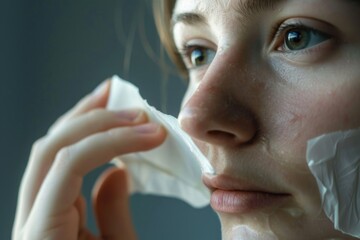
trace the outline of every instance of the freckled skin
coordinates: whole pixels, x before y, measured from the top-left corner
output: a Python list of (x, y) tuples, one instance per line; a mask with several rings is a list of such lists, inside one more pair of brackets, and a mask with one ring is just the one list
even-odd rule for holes
[[(239, 22), (238, 13), (232, 8), (225, 8), (218, 3), (205, 0), (178, 0), (174, 12), (201, 12), (207, 20), (207, 25), (191, 26), (181, 23), (174, 26), (174, 36), (177, 47), (181, 46), (183, 42), (200, 40), (207, 43), (204, 47), (215, 46), (219, 51), (211, 63), (189, 72), (190, 78), (189, 90), (183, 102), (183, 111), (192, 111), (192, 114), (181, 119), (183, 128), (191, 135), (211, 161), (217, 173), (223, 174), (255, 183), (275, 192), (285, 192), (291, 194), (291, 199), (280, 208), (255, 211), (243, 215), (218, 213), (222, 224), (223, 239), (233, 239), (233, 229), (241, 225), (245, 225), (259, 233), (261, 237), (275, 235), (280, 239), (292, 240), (303, 239), (315, 240), (335, 238), (354, 239), (335, 230), (333, 224), (322, 211), (320, 197), (316, 183), (307, 166), (305, 156), (307, 140), (323, 134), (341, 130), (360, 128), (360, 33), (353, 23), (359, 21), (358, 8), (339, 0), (287, 1), (270, 10), (250, 16), (250, 21), (245, 25)], [(333, 37), (295, 54), (280, 51), (272, 43), (281, 44), (285, 41), (266, 41), (271, 31), (279, 22), (299, 17), (311, 27), (326, 32)], [(230, 0), (229, 4), (234, 6), (238, 0)], [(195, 33), (201, 28), (200, 34), (184, 34), (190, 32)], [(296, 210), (299, 214), (291, 215)], [(291, 211), (283, 209), (296, 209)]]

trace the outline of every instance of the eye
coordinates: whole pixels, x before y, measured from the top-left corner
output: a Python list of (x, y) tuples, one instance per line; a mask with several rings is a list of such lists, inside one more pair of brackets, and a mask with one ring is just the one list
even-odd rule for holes
[(209, 65), (215, 57), (216, 53), (215, 51), (209, 48), (198, 46), (192, 46), (186, 45), (180, 52), (185, 63), (185, 65), (189, 68), (187, 69), (192, 69), (204, 66)]
[(321, 20), (309, 18), (289, 18), (280, 24), (275, 26), (273, 32), (270, 36), (271, 41), (269, 51), (272, 55), (271, 56), (284, 60), (291, 64), (300, 64), (303, 66), (314, 63), (320, 63), (320, 61), (326, 61), (330, 55), (336, 53), (341, 45), (342, 40), (342, 36), (334, 25)]
[(293, 28), (286, 31), (284, 37), (284, 41), (282, 45), (278, 49), (278, 50), (289, 51), (298, 51), (313, 47), (331, 38), (330, 37), (330, 36), (317, 30), (305, 27), (296, 27), (298, 28)]
[(287, 21), (283, 22), (280, 26), (276, 26), (274, 29), (275, 34), (273, 34), (273, 44), (274, 44), (272, 48), (279, 52), (290, 53), (309, 53), (304, 51), (311, 48), (322, 45), (322, 43), (331, 42), (327, 40), (334, 40), (334, 30), (332, 26), (327, 23), (321, 21), (310, 19), (288, 19)]

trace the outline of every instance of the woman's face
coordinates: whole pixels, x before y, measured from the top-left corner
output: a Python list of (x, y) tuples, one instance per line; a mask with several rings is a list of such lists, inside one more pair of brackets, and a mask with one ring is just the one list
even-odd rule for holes
[(212, 192), (211, 205), (220, 217), (223, 231), (223, 239), (315, 239), (352, 239), (335, 230), (332, 223), (323, 213), (317, 185), (307, 166), (305, 157), (307, 141), (321, 134), (360, 127), (360, 31), (358, 25), (360, 21), (360, 2), (350, 0), (223, 0), (177, 0), (173, 16), (173, 32), (176, 44), (189, 71), (190, 81), (179, 118), (182, 126), (194, 139), (204, 153), (210, 160), (216, 171), (216, 177), (203, 177)]

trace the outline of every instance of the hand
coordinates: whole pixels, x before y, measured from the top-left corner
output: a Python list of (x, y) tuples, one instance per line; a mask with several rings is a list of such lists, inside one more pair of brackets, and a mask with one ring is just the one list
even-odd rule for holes
[(94, 187), (93, 196), (94, 209), (100, 232), (99, 238), (95, 236), (85, 227), (85, 201), (81, 193), (81, 189), (83, 178), (87, 173), (99, 166), (109, 162), (114, 157), (131, 152), (148, 150), (159, 145), (165, 140), (166, 132), (161, 126), (147, 122), (146, 114), (138, 110), (131, 110), (116, 112), (109, 111), (104, 109), (108, 98), (110, 85), (108, 80), (98, 90), (82, 99), (77, 105), (56, 122), (45, 136), (34, 143), (26, 170), (23, 177), (19, 193), (17, 209), (12, 238), (16, 240), (37, 240), (41, 239), (62, 240), (88, 239), (127, 240), (137, 239), (132, 225), (128, 205), (128, 193), (126, 172), (124, 168), (114, 168), (107, 171), (101, 176)]

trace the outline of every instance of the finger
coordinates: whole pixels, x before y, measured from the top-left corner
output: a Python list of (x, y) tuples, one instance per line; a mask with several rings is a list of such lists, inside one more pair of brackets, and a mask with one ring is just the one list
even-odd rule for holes
[(87, 136), (116, 127), (136, 125), (144, 122), (148, 119), (143, 111), (135, 110), (129, 110), (117, 112), (112, 112), (101, 109), (92, 111), (70, 120), (63, 124), (63, 127), (59, 127), (59, 129), (51, 134), (47, 137), (37, 142), (34, 146), (20, 189), (16, 222), (17, 227), (22, 226), (30, 211), (37, 193), (59, 149), (79, 141)]
[(86, 226), (86, 201), (85, 199), (82, 195), (78, 197), (75, 202), (75, 207), (76, 207), (79, 214), (79, 227), (80, 231), (85, 230)]
[(78, 209), (79, 217), (79, 229), (78, 240), (98, 240), (98, 238), (94, 236), (94, 234), (89, 231), (86, 227), (86, 202), (84, 197), (83, 196), (79, 196), (75, 203), (75, 207)]
[(55, 129), (49, 134), (50, 138), (63, 145), (68, 143), (73, 143), (73, 139), (82, 138), (90, 134), (95, 133), (100, 131), (104, 131), (117, 126), (119, 127), (128, 125), (129, 126), (135, 125), (147, 121), (147, 117), (145, 112), (139, 109), (128, 109), (116, 112), (103, 109), (95, 109), (67, 121), (62, 124)]
[[(44, 228), (39, 232), (48, 232), (48, 228), (54, 225), (64, 224), (68, 228), (68, 222), (60, 222), (64, 215), (73, 217), (73, 205), (81, 191), (82, 179), (88, 172), (103, 164), (108, 162), (115, 157), (124, 154), (137, 151), (145, 151), (160, 145), (165, 139), (166, 133), (164, 129), (158, 125), (153, 123), (146, 124), (133, 127), (127, 127), (112, 129), (106, 132), (98, 133), (86, 138), (71, 146), (67, 147), (60, 151), (45, 180), (40, 190), (30, 213), (27, 227), (31, 228), (36, 226)], [(54, 220), (49, 223), (49, 219)]]
[(125, 168), (112, 168), (102, 175), (97, 182), (93, 192), (94, 211), (96, 215), (97, 221), (102, 239), (115, 240), (125, 239), (128, 240), (132, 240), (136, 239), (136, 233), (132, 221), (129, 206), (129, 198), (127, 176)]
[(70, 119), (80, 115), (93, 109), (99, 108), (103, 108), (106, 106), (109, 94), (110, 86), (111, 84), (109, 80), (105, 80), (107, 81), (102, 82), (92, 93), (87, 95), (78, 102), (75, 106), (62, 116), (50, 127), (48, 132), (51, 132), (59, 126)]

